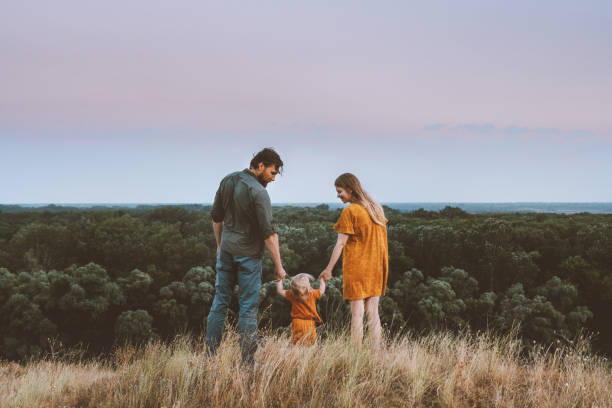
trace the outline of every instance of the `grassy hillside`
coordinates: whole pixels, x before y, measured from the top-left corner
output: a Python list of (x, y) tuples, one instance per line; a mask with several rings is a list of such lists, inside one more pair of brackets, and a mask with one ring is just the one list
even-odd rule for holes
[(256, 357), (259, 363), (251, 369), (241, 366), (236, 334), (230, 334), (215, 357), (206, 357), (202, 342), (179, 336), (170, 346), (154, 342), (140, 348), (128, 346), (116, 350), (112, 356), (86, 362), (69, 352), (56, 352), (44, 359), (21, 365), (14, 363), (0, 363), (0, 407), (173, 407), (218, 406), (278, 407), (373, 406), (460, 407), (612, 407), (612, 368), (605, 359), (587, 354), (581, 345), (546, 350), (536, 347), (529, 353), (521, 353), (521, 342), (511, 337), (500, 339), (484, 334), (473, 336), (456, 336), (449, 334), (401, 337), (389, 340), (384, 351), (372, 356), (367, 347), (356, 351), (344, 335), (332, 336), (313, 347), (293, 347), (285, 336), (270, 334), (262, 336)]

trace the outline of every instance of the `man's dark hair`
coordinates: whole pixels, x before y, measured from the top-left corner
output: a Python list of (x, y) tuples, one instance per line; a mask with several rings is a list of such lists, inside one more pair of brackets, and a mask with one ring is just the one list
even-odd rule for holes
[(270, 148), (265, 148), (256, 154), (255, 154), (250, 163), (250, 168), (257, 168), (259, 165), (259, 163), (263, 163), (267, 167), (273, 165), (275, 165), (280, 174), (283, 162), (278, 154), (274, 149)]

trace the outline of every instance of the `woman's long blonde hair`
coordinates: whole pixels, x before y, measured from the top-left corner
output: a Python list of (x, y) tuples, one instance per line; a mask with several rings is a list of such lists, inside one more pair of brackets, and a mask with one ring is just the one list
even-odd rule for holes
[(360, 182), (356, 176), (350, 173), (343, 173), (334, 182), (335, 186), (352, 191), (352, 202), (358, 203), (364, 207), (374, 222), (379, 225), (385, 226), (387, 220), (384, 214), (384, 211), (381, 205), (372, 198), (362, 187)]

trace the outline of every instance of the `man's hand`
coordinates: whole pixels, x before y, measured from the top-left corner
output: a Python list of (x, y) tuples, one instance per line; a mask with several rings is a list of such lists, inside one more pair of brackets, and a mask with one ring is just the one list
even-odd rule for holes
[(323, 270), (319, 276), (320, 279), (324, 279), (326, 281), (330, 280), (332, 278), (332, 274), (331, 269), (326, 268), (326, 269)]
[(283, 267), (281, 266), (280, 268), (276, 268), (275, 273), (276, 271), (276, 279), (274, 280), (284, 280), (286, 276), (286, 273)]

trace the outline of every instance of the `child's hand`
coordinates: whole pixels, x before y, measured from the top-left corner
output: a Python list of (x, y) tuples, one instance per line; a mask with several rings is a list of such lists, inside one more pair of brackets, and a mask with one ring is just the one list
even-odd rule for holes
[(286, 297), (285, 292), (283, 288), (283, 279), (278, 278), (274, 280), (276, 283), (276, 289), (278, 294), (284, 297)]

